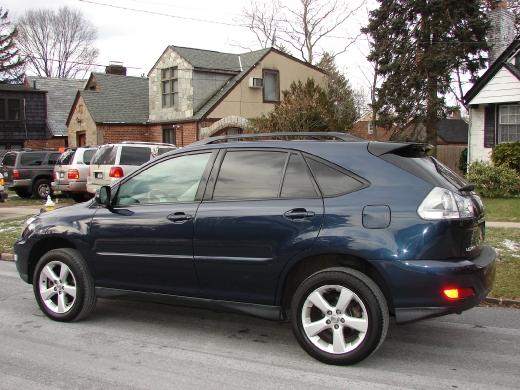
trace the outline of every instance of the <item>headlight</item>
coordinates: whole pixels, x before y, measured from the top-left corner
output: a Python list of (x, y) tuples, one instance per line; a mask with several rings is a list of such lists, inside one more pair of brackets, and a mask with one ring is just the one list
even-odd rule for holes
[(34, 230), (35, 226), (35, 222), (37, 218), (38, 217), (34, 216), (29, 218), (24, 222), (24, 223), (22, 231), (22, 237), (25, 237)]
[(460, 219), (473, 217), (475, 213), (471, 199), (462, 196), (449, 190), (435, 186), (429, 193), (418, 208), (418, 213), (421, 218), (428, 220)]

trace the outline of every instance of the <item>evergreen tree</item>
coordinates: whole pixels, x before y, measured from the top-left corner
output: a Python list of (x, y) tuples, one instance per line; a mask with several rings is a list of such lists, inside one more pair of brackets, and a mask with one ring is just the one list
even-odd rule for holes
[(452, 81), (452, 74), (456, 68), (473, 76), (485, 66), (486, 60), (482, 55), (487, 48), (486, 36), (489, 25), (481, 0), (378, 0), (380, 7), (370, 12), (369, 25), (363, 30), (372, 38), (371, 52), (368, 59), (374, 62), (383, 81), (377, 92), (376, 108), (383, 125), (388, 125), (388, 121), (394, 121), (396, 125), (402, 127), (411, 119), (424, 121), (426, 128), (426, 141), (435, 146), (437, 137), (435, 124), (439, 118), (443, 116), (446, 108), (445, 96)]
[(355, 121), (358, 117), (358, 111), (356, 105), (355, 95), (347, 78), (338, 70), (333, 56), (329, 53), (324, 53), (320, 61), (317, 66), (327, 72), (327, 83), (326, 90), (329, 101), (333, 106), (334, 114), (330, 119), (329, 125), (329, 129), (339, 131), (345, 131), (351, 129)]
[(24, 68), (24, 61), (20, 56), (16, 44), (15, 38), (17, 33), (16, 29), (11, 24), (8, 17), (8, 11), (0, 7), (0, 83), (18, 83), (22, 81)]

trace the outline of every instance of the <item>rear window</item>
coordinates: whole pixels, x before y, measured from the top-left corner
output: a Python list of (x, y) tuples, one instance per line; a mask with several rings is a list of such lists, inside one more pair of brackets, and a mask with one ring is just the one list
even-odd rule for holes
[(316, 198), (318, 194), (317, 194), (312, 180), (309, 174), (307, 166), (302, 156), (298, 154), (291, 154), (291, 155), (287, 165), (286, 171), (282, 187), (281, 196), (283, 198)]
[(16, 158), (17, 154), (15, 153), (7, 153), (4, 157), (2, 161), (2, 165), (7, 166), (14, 166), (16, 161)]
[(87, 149), (89, 150), (85, 150), (83, 154), (83, 163), (87, 165), (90, 165), (92, 157), (93, 157), (96, 151), (95, 149)]
[(132, 165), (136, 166), (141, 165), (146, 162), (150, 160), (151, 156), (151, 151), (150, 147), (136, 147), (122, 146), (121, 148), (120, 165)]
[(59, 153), (52, 153), (48, 155), (48, 160), (47, 164), (50, 165), (55, 165), (61, 154)]
[(342, 195), (348, 193), (361, 189), (364, 185), (362, 182), (326, 164), (311, 158), (306, 158), (322, 192), (323, 196), (329, 197)]
[(20, 165), (25, 166), (41, 166), (46, 156), (46, 152), (30, 152), (26, 153), (22, 153), (20, 161)]
[(62, 165), (70, 165), (72, 162), (75, 152), (74, 150), (67, 150), (60, 156), (57, 162), (57, 164)]
[(161, 147), (159, 148), (158, 149), (158, 155), (161, 155), (167, 153), (171, 151), (176, 150), (175, 148), (169, 147)]
[(115, 163), (117, 152), (117, 147), (109, 145), (111, 146), (106, 146), (99, 148), (93, 157), (91, 163), (98, 165), (114, 165)]

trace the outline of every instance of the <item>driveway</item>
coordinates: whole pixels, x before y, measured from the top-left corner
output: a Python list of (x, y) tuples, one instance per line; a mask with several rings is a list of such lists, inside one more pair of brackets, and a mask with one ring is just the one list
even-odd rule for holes
[(85, 321), (67, 324), (49, 321), (38, 309), (33, 297), (31, 286), (22, 282), (17, 275), (14, 263), (0, 262), (0, 388), (5, 389), (35, 388), (44, 389), (75, 388), (104, 389), (113, 388), (166, 389), (376, 389), (403, 388), (430, 389), (472, 389), (517, 388), (520, 381), (520, 310), (497, 308), (475, 308), (460, 316), (454, 315), (403, 326), (391, 325), (386, 342), (374, 356), (358, 365), (350, 367), (327, 366), (310, 358), (297, 344), (288, 325), (233, 314), (139, 302), (100, 300), (93, 316)]

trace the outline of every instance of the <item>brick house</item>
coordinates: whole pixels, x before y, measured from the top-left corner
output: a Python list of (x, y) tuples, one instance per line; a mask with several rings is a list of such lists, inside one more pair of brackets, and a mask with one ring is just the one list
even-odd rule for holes
[(42, 141), (53, 138), (47, 126), (47, 121), (46, 92), (20, 84), (21, 85), (0, 84), (0, 155), (4, 154), (6, 150), (13, 149), (19, 149), (26, 146), (32, 141)]
[(209, 136), (242, 132), (248, 125), (248, 120), (269, 112), (281, 98), (281, 91), (288, 89), (292, 82), (312, 78), (320, 85), (325, 85), (325, 73), (319, 69), (273, 48), (269, 48), (241, 54), (235, 54), (174, 46), (168, 46), (151, 69), (147, 79), (100, 73), (93, 73), (84, 89), (78, 92), (67, 121), (70, 145), (76, 145), (82, 142), (92, 145), (125, 140), (168, 142), (183, 146)]
[(373, 115), (372, 112), (366, 112), (354, 123), (350, 133), (361, 138), (369, 140), (388, 141), (391, 137), (393, 133), (393, 129), (388, 129), (377, 125), (377, 131), (374, 131)]

